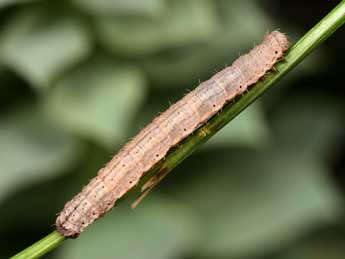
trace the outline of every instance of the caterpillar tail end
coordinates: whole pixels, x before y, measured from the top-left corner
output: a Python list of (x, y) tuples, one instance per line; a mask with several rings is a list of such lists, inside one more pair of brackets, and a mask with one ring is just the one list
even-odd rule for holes
[(78, 237), (79, 237), (80, 233), (78, 233), (64, 226), (65, 225), (61, 222), (60, 217), (57, 217), (55, 225), (58, 232), (65, 237), (74, 239)]

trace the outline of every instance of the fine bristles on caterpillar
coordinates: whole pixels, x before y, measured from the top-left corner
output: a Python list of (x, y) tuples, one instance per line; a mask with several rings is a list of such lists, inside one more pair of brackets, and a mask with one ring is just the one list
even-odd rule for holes
[(56, 228), (63, 236), (75, 238), (90, 224), (112, 208), (117, 200), (138, 183), (142, 176), (163, 158), (169, 150), (184, 139), (219, 111), (226, 104), (242, 93), (264, 76), (266, 72), (272, 69), (275, 63), (282, 59), (284, 54), (289, 49), (289, 42), (286, 36), (278, 31), (273, 31), (265, 37), (263, 42), (248, 53), (239, 57), (231, 66), (227, 67), (186, 95), (179, 101), (157, 117), (119, 151), (105, 167), (99, 170), (98, 175), (90, 181), (88, 185), (84, 187), (82, 191), (66, 204), (56, 220)]

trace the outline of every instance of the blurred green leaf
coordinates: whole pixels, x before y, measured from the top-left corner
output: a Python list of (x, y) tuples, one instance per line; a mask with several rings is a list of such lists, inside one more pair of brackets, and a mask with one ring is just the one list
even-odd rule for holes
[[(254, 1), (246, 1), (236, 0), (234, 1), (222, 1), (218, 8), (220, 12), (219, 19), (222, 23), (217, 24), (217, 29), (213, 34), (204, 44), (186, 45), (182, 48), (169, 53), (156, 55), (142, 62), (145, 70), (148, 74), (151, 80), (155, 82), (154, 86), (164, 88), (169, 87), (184, 87), (185, 84), (192, 81), (197, 85), (197, 79), (205, 80), (213, 74), (216, 68), (220, 69), (224, 68), (225, 64), (230, 65), (239, 55), (240, 51), (244, 53), (253, 47), (255, 41), (260, 43), (267, 28), (273, 27), (268, 17), (258, 6), (259, 4)], [(202, 74), (206, 78), (199, 78)]]
[(56, 78), (63, 72), (83, 59), (88, 55), (91, 49), (91, 45), (90, 40), (86, 31), (82, 25), (77, 19), (57, 16), (51, 17), (41, 9), (26, 9), (11, 18), (0, 37), (0, 54), (1, 62), (11, 68), (30, 82), (35, 89), (42, 90), (47, 89)]
[[(65, 203), (75, 195), (91, 178), (95, 176), (97, 172), (103, 164), (109, 160), (110, 154), (98, 145), (89, 144), (87, 145), (83, 144), (79, 145), (74, 156), (78, 158), (77, 162), (67, 169), (63, 167), (59, 169), (60, 173), (57, 177), (53, 177), (36, 181), (30, 181), (22, 188), (17, 188), (13, 193), (3, 200), (0, 199), (0, 211), (6, 210), (6, 213), (0, 214), (0, 240), (3, 232), (7, 231), (11, 232), (15, 229), (20, 232), (23, 225), (32, 226), (37, 230), (43, 229), (47, 232), (54, 229), (53, 223), (58, 212), (64, 207)], [(33, 204), (40, 204), (33, 209)], [(65, 160), (60, 163), (64, 164)], [(24, 219), (22, 215), (26, 215)]]
[(287, 249), (288, 251), (280, 254), (279, 257), (275, 257), (273, 258), (286, 259), (343, 259), (345, 254), (345, 249), (344, 245), (345, 239), (344, 233), (336, 233), (344, 227), (337, 225), (336, 228), (337, 232), (330, 228), (328, 232), (324, 233), (316, 232), (313, 237), (309, 238), (309, 240), (301, 240), (295, 245)]
[(113, 1), (105, 0), (96, 0), (98, 1), (90, 0), (72, 0), (76, 5), (79, 8), (86, 11), (87, 13), (98, 16), (101, 15), (116, 15), (125, 16), (129, 15), (142, 16), (157, 17), (161, 15), (165, 8), (165, 0), (147, 0), (143, 1), (133, 0), (111, 0)]
[(140, 206), (133, 211), (128, 210), (128, 203), (122, 211), (120, 206), (109, 215), (89, 228), (80, 238), (79, 242), (71, 242), (65, 245), (61, 252), (61, 258), (67, 258), (71, 259), (78, 258), (90, 259), (100, 257), (105, 258), (115, 258), (130, 259), (134, 258), (149, 259), (176, 258), (183, 251), (189, 249), (193, 239), (195, 238), (196, 232), (195, 222), (193, 214), (185, 207), (177, 203), (167, 199), (150, 199), (150, 201), (146, 201), (144, 206)]
[(149, 54), (155, 52), (169, 48), (181, 46), (196, 42), (203, 42), (213, 37), (218, 25), (217, 17), (211, 1), (197, 1), (193, 0), (183, 1), (178, 1), (171, 1), (168, 9), (165, 14), (152, 20), (144, 19), (123, 19), (107, 17), (108, 18), (99, 18), (95, 20), (100, 40), (105, 47), (115, 54), (133, 56)]
[(0, 8), (6, 7), (12, 5), (20, 3), (27, 3), (32, 2), (37, 0), (0, 0)]
[(331, 98), (323, 94), (311, 93), (303, 94), (299, 93), (289, 97), (288, 101), (282, 102), (273, 113), (272, 119), (273, 125), (273, 130), (276, 132), (278, 144), (290, 149), (294, 152), (298, 152), (301, 156), (314, 156), (324, 160), (332, 155), (331, 150), (338, 142), (343, 133), (344, 117), (344, 109), (343, 100), (336, 98)]
[(263, 112), (259, 104), (257, 103), (250, 106), (232, 121), (231, 124), (227, 125), (221, 130), (205, 144), (205, 148), (212, 147), (225, 147), (230, 145), (259, 147), (265, 144), (270, 142), (269, 138), (271, 134), (270, 133), (265, 121)]
[(298, 153), (290, 153), (280, 149), (275, 149), (271, 151), (249, 152), (248, 150), (225, 153), (219, 152), (212, 157), (208, 152), (206, 157), (198, 157), (189, 172), (184, 173), (184, 183), (176, 191), (178, 196), (185, 201), (191, 207), (196, 209), (198, 214), (203, 220), (203, 238), (197, 252), (204, 255), (223, 256), (233, 255), (235, 259), (241, 256), (251, 256), (271, 251), (287, 244), (298, 236), (315, 227), (337, 219), (340, 213), (341, 203), (338, 195), (327, 177), (327, 170), (315, 159), (299, 157)]
[(58, 81), (47, 100), (47, 108), (55, 119), (65, 127), (77, 134), (89, 137), (101, 143), (107, 147), (111, 147), (115, 144), (122, 143), (129, 135), (127, 131), (130, 123), (145, 97), (146, 89), (145, 79), (140, 71), (132, 67), (119, 65), (110, 61), (93, 59), (65, 76), (65, 77)]
[(61, 173), (70, 166), (75, 161), (79, 154), (78, 144), (75, 140), (58, 129), (48, 118), (43, 115), (41, 110), (35, 106), (24, 106), (23, 108), (6, 116), (3, 115), (0, 121), (0, 195), (0, 201), (10, 192), (34, 182), (40, 181)]

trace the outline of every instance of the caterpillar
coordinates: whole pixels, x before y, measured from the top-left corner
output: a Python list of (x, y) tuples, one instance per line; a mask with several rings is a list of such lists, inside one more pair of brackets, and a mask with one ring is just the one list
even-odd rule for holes
[(247, 54), (241, 56), (230, 66), (217, 73), (210, 79), (202, 83), (196, 88), (166, 110), (143, 129), (114, 156), (82, 190), (82, 191), (66, 204), (56, 219), (56, 228), (64, 237), (77, 238), (84, 229), (112, 208), (117, 200), (138, 183), (142, 176), (156, 164), (163, 159), (169, 150), (184, 139), (214, 115), (226, 104), (245, 91), (273, 68), (275, 63), (283, 59), (285, 53), (290, 45), (286, 35), (278, 31), (273, 31), (265, 37), (262, 43), (258, 45)]

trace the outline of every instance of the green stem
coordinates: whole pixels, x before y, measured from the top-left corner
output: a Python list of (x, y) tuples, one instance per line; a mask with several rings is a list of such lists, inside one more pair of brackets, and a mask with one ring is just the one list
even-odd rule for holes
[(52, 250), (60, 244), (64, 239), (64, 237), (60, 235), (57, 231), (53, 231), (53, 232), (35, 243), (27, 248), (11, 258), (22, 259), (30, 259), (39, 258), (44, 255), (48, 252)]
[[(148, 178), (160, 171), (164, 171), (165, 175), (169, 172), (186, 158), (196, 149), (208, 140), (212, 136), (236, 116), (256, 99), (269, 89), (272, 85), (278, 81), (308, 55), (312, 51), (339, 28), (345, 23), (345, 0), (343, 0), (325, 17), (297, 42), (290, 50), (285, 57), (286, 63), (277, 64), (278, 73), (269, 73), (264, 80), (255, 85), (244, 95), (226, 106), (220, 113), (199, 129), (192, 135), (180, 144), (178, 148), (173, 149), (167, 156), (166, 159), (153, 168), (145, 178), (140, 182), (139, 187), (143, 185)], [(38, 258), (57, 247), (64, 239), (56, 230), (50, 234), (32, 245), (16, 255), (11, 259), (31, 259)]]

